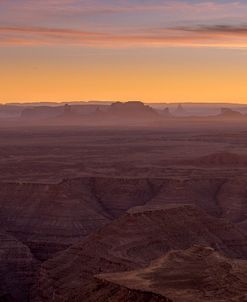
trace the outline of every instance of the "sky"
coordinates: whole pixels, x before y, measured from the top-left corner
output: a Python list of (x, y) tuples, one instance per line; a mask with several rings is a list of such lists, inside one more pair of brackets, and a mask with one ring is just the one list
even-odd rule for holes
[(0, 103), (15, 102), (105, 100), (114, 101), (140, 100), (147, 102), (230, 102), (247, 103), (247, 0), (225, 0), (104, 0), (0, 0)]

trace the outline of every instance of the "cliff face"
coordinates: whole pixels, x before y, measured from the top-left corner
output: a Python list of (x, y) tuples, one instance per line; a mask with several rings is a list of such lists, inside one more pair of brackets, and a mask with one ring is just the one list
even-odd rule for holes
[(226, 118), (240, 118), (245, 116), (241, 113), (241, 112), (228, 108), (221, 108), (220, 112), (219, 117)]
[(157, 112), (151, 107), (144, 104), (144, 103), (136, 101), (135, 102), (133, 101), (134, 102), (129, 102), (123, 103), (119, 102), (113, 103), (110, 107), (108, 112), (113, 116), (120, 118), (129, 119), (142, 119), (157, 118), (158, 116)]
[(73, 191), (71, 187), (64, 183), (57, 185), (19, 184), (0, 184), (0, 198), (1, 202), (0, 207), (0, 221), (3, 228), (30, 247), (35, 256), (41, 260), (47, 259), (54, 253), (67, 247), (76, 241), (81, 239), (94, 229), (101, 226), (107, 222), (108, 218), (101, 214), (94, 204), (94, 199), (86, 182), (80, 186), (78, 190)]
[(38, 262), (34, 258), (31, 253), (28, 247), (23, 244), (11, 236), (2, 231), (0, 233), (0, 297), (0, 301), (13, 302), (18, 302), (27, 301), (29, 293), (29, 288), (34, 281), (34, 273), (38, 266)]
[(18, 183), (14, 184), (0, 183), (0, 226), (30, 248), (35, 257), (41, 260), (47, 259), (57, 252), (61, 251), (84, 238), (94, 231), (120, 216), (132, 207), (141, 206), (158, 207), (173, 204), (193, 204), (202, 208), (208, 213), (216, 217), (225, 217), (231, 221), (245, 225), (247, 209), (246, 198), (247, 194), (246, 187), (246, 180), (242, 178), (228, 179), (214, 178), (208, 179), (156, 179), (93, 178), (86, 178), (66, 180), (58, 184), (26, 184)]
[[(98, 278), (107, 284), (104, 288), (105, 291), (109, 286), (106, 282), (122, 288), (128, 288), (130, 292), (139, 290), (143, 293), (150, 292), (175, 302), (182, 302), (213, 301), (218, 302), (239, 301), (246, 301), (247, 285), (247, 261), (234, 260), (227, 258), (215, 251), (211, 248), (202, 246), (194, 246), (186, 251), (174, 251), (170, 252), (165, 256), (157, 260), (146, 268), (130, 272), (98, 275)], [(118, 301), (117, 299), (111, 301)]]
[(148, 265), (149, 262), (163, 255), (173, 249), (185, 249), (190, 247), (194, 244), (204, 244), (215, 248), (223, 252), (227, 255), (235, 257), (247, 257), (247, 240), (240, 230), (232, 224), (216, 218), (212, 218), (196, 207), (188, 205), (189, 206), (178, 206), (170, 207), (160, 210), (129, 213), (114, 221), (86, 239), (82, 242), (68, 249), (56, 257), (47, 261), (43, 264), (39, 273), (38, 280), (33, 290), (32, 297), (34, 302), (49, 301), (61, 301), (62, 297), (65, 301), (69, 301), (70, 294), (79, 295), (85, 295), (84, 287), (93, 280), (93, 275), (101, 273), (124, 271)]
[[(112, 272), (123, 271), (145, 266), (152, 260), (163, 255), (173, 249), (185, 249), (196, 243), (209, 245), (231, 257), (246, 258), (246, 218), (247, 210), (246, 195), (246, 181), (243, 177), (229, 178), (213, 177), (211, 172), (211, 177), (182, 179), (177, 177), (160, 179), (156, 178), (143, 179), (107, 178), (81, 178), (63, 181), (58, 184), (0, 183), (0, 227), (7, 234), (13, 236), (17, 252), (20, 245), (28, 251), (24, 258), (31, 259), (35, 258), (41, 261), (47, 260), (54, 256), (56, 252), (62, 252), (59, 256), (47, 261), (42, 265), (39, 275), (39, 280), (36, 284), (34, 297), (38, 301), (48, 301), (53, 293), (58, 300), (70, 293), (71, 288), (78, 290), (92, 279), (92, 275), (104, 272)], [(29, 284), (21, 286), (14, 286), (15, 290), (20, 289), (22, 295), (27, 295)], [(34, 268), (30, 267), (26, 270), (32, 273)], [(7, 293), (12, 293), (13, 283)], [(228, 222), (220, 218), (227, 218)], [(4, 267), (4, 272), (9, 270)]]
[(30, 247), (31, 250), (38, 259), (43, 260), (47, 259), (56, 252), (60, 251), (80, 240), (84, 238), (93, 231), (101, 227), (124, 212), (131, 207), (144, 204), (153, 197), (153, 192), (149, 185), (147, 180), (134, 180), (130, 181), (123, 179), (103, 179), (86, 178), (63, 181), (59, 184), (14, 184), (0, 183), (0, 226)]
[(122, 301), (127, 302), (174, 302), (166, 297), (161, 295), (150, 291), (140, 290), (136, 290), (129, 287), (125, 287), (125, 286), (102, 279), (98, 277), (84, 287), (84, 291), (75, 295), (73, 293), (68, 299), (68, 301), (78, 302), (82, 301), (89, 302), (118, 302)]

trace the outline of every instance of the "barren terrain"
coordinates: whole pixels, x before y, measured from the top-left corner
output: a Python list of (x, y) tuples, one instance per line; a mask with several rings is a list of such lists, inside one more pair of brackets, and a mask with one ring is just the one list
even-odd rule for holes
[[(13, 302), (74, 301), (131, 301), (199, 301), (210, 301), (207, 295), (216, 301), (245, 301), (246, 283), (238, 275), (245, 276), (246, 272), (235, 271), (238, 259), (247, 260), (247, 134), (245, 123), (219, 122), (215, 124), (207, 123), (198, 124), (190, 121), (167, 122), (167, 126), (151, 127), (46, 127), (3, 127), (0, 131), (0, 227), (1, 231), (0, 272), (2, 283), (0, 290), (1, 301)], [(234, 284), (235, 291), (229, 294), (227, 289), (221, 293), (209, 284), (210, 294), (205, 291), (197, 292), (191, 284), (196, 280), (185, 282), (181, 290), (181, 277), (195, 270), (196, 278), (202, 280), (201, 288), (206, 287), (204, 278), (213, 278), (210, 263), (208, 270), (208, 276), (204, 277), (205, 262), (192, 262), (194, 252), (199, 257), (207, 257), (215, 265), (233, 265)], [(175, 278), (167, 290), (167, 269), (159, 268), (158, 273), (148, 274), (145, 280), (132, 281), (135, 286), (129, 286), (135, 274), (120, 273), (125, 271), (148, 270), (153, 261), (160, 261), (173, 270), (173, 263), (168, 260), (173, 250), (181, 250), (181, 255), (175, 253), (172, 261), (181, 261), (185, 258), (181, 271), (174, 272)], [(219, 252), (225, 264), (217, 263), (217, 252), (207, 252), (207, 246)], [(202, 249), (189, 251), (188, 259), (183, 255), (183, 251), (197, 245)], [(155, 282), (151, 289), (145, 282)], [(219, 283), (224, 278), (219, 274)], [(233, 284), (230, 279), (229, 288)]]

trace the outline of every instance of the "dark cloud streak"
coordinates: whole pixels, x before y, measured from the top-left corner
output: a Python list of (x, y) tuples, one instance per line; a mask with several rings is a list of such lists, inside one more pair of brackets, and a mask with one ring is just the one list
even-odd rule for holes
[(232, 26), (221, 24), (212, 26), (204, 25), (199, 25), (191, 27), (184, 26), (169, 28), (151, 28), (135, 30), (128, 33), (121, 33), (86, 31), (78, 29), (43, 27), (22, 27), (18, 26), (14, 27), (0, 27), (0, 45), (16, 44), (17, 45), (61, 45), (61, 44), (99, 47), (103, 46), (116, 47), (146, 46), (150, 47), (157, 46), (195, 46), (240, 47), (247, 47), (247, 25)]
[(179, 30), (187, 32), (202, 33), (221, 33), (228, 34), (247, 35), (247, 24), (239, 25), (238, 26), (232, 25), (228, 25), (220, 24), (218, 25), (210, 25), (212, 26), (206, 25), (198, 25), (191, 27), (185, 26), (175, 27), (171, 29), (175, 30)]

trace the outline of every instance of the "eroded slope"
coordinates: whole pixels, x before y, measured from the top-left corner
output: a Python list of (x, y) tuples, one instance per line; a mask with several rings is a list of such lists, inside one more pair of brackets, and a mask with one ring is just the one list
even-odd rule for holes
[(243, 233), (234, 225), (221, 219), (211, 217), (201, 210), (191, 205), (173, 206), (159, 210), (137, 211), (126, 214), (103, 228), (89, 237), (81, 243), (75, 245), (51, 260), (46, 261), (42, 266), (38, 277), (38, 281), (33, 291), (33, 301), (68, 301), (71, 294), (75, 295), (83, 294), (85, 286), (92, 281), (93, 275), (100, 273), (124, 271), (140, 267), (145, 267), (151, 261), (163, 255), (173, 249), (186, 249), (195, 244), (201, 244), (214, 247), (229, 256), (243, 258), (247, 257), (247, 240)]
[(35, 271), (38, 267), (38, 261), (35, 260), (28, 247), (11, 236), (2, 231), (0, 233), (0, 301), (11, 302), (20, 302), (28, 300), (29, 293), (29, 289), (31, 285), (34, 281), (34, 275)]
[[(99, 275), (98, 279), (102, 280), (106, 287), (114, 284), (119, 289), (128, 289), (132, 292), (139, 291), (143, 294), (148, 293), (159, 295), (161, 301), (161, 297), (168, 299), (174, 302), (207, 302), (211, 301), (220, 302), (238, 301), (239, 302), (246, 301), (247, 297), (247, 261), (231, 259), (225, 257), (211, 248), (200, 246), (194, 246), (186, 251), (171, 251), (165, 256), (155, 261), (147, 268), (129, 272), (121, 273)], [(109, 288), (108, 294), (105, 292), (105, 298), (108, 295), (111, 297), (112, 293)], [(89, 301), (98, 301), (91, 298), (96, 295), (93, 293)], [(85, 295), (82, 301), (88, 301)], [(125, 298), (129, 296), (126, 292)], [(111, 301), (118, 301), (117, 298)], [(106, 299), (100, 301), (108, 301)]]

